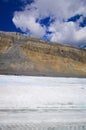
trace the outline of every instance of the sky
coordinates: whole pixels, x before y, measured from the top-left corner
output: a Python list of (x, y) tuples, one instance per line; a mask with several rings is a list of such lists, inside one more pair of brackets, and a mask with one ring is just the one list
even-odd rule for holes
[(0, 30), (2, 31), (6, 31), (19, 32), (27, 35), (31, 37), (34, 37), (53, 42), (59, 42), (65, 44), (81, 47), (86, 47), (86, 0), (0, 0)]

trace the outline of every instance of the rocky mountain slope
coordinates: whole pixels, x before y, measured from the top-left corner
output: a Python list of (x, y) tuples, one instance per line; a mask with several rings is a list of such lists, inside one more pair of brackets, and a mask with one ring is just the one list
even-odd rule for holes
[(28, 75), (53, 76), (60, 76), (79, 77), (86, 77), (86, 49), (81, 49), (73, 47), (67, 46), (57, 43), (51, 43), (47, 42), (37, 39), (33, 38), (29, 38), (25, 36), (18, 33), (13, 32), (0, 32), (0, 74), (7, 74), (24, 75)]

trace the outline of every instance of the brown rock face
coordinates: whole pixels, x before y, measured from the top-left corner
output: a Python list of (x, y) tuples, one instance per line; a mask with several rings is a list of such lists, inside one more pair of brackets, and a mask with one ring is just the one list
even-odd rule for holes
[(0, 32), (0, 74), (8, 74), (27, 75), (37, 75), (44, 76), (59, 76), (78, 77), (86, 77), (86, 50), (73, 47), (65, 46), (61, 44), (57, 43), (51, 43), (47, 42), (37, 39), (33, 38), (29, 38), (18, 33), (10, 33)]

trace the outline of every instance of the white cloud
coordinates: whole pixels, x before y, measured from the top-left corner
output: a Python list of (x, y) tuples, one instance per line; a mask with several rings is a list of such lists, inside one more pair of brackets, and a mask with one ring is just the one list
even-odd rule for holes
[(82, 42), (86, 41), (86, 27), (85, 27), (83, 28), (82, 28), (77, 31), (76, 31), (75, 35), (76, 39), (76, 41), (81, 42)]
[[(35, 16), (34, 18), (33, 13), (29, 13), (26, 9), (25, 11), (21, 12), (23, 11), (17, 12), (15, 12), (15, 17), (13, 18), (13, 22), (14, 22), (17, 28), (19, 28), (24, 32), (25, 32), (32, 36), (36, 37), (40, 37), (44, 36), (45, 32), (45, 28), (43, 27), (37, 22), (36, 21)], [(29, 33), (30, 31), (30, 34)]]
[[(31, 4), (26, 5), (25, 9), (22, 11), (18, 11), (14, 13), (13, 21), (17, 28), (20, 28), (22, 31), (27, 33), (28, 35), (37, 37), (42, 38), (45, 36), (52, 41), (65, 43), (72, 44), (81, 45), (79, 44), (84, 44), (84, 41), (86, 41), (86, 35), (85, 37), (86, 27), (81, 27), (80, 28), (79, 23), (84, 20), (83, 19), (86, 15), (86, 1), (84, 0), (77, 0), (77, 2), (74, 0), (52, 0), (33, 0), (35, 1)], [(54, 19), (53, 23), (52, 23), (47, 27), (46, 25), (42, 26), (40, 23), (40, 20), (47, 17), (51, 17), (49, 18)], [(77, 14), (84, 15), (80, 17), (80, 19), (75, 22), (67, 22), (67, 20)], [(52, 33), (47, 34), (46, 31), (49, 32), (49, 31)]]
[(64, 22), (60, 23), (57, 22), (53, 24), (49, 27), (49, 31), (54, 32), (49, 35), (51, 41), (53, 41), (57, 42), (57, 41), (68, 44), (80, 46), (80, 44), (83, 45), (81, 44), (86, 44), (85, 42), (86, 40), (86, 27), (82, 27), (84, 28), (78, 26), (77, 23), (71, 22), (66, 22), (62, 23)]
[(63, 43), (68, 43), (68, 39), (70, 39), (70, 44), (73, 43), (74, 36), (75, 32), (75, 28), (78, 28), (74, 26), (77, 26), (73, 23), (75, 22), (71, 22), (59, 23), (55, 22), (57, 23), (51, 25), (49, 28), (50, 31), (53, 32), (50, 36), (51, 41), (56, 41), (54, 42), (59, 41)]

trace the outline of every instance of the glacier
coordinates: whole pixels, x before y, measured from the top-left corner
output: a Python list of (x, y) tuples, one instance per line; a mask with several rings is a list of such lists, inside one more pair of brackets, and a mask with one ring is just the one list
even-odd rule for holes
[(12, 130), (17, 130), (21, 129), (26, 130), (26, 129), (33, 130), (72, 130), (86, 130), (86, 78), (77, 78), (57, 77), (47, 77), (27, 76), (18, 76), (4, 75), (0, 75), (0, 129), (7, 130), (11, 129)]

